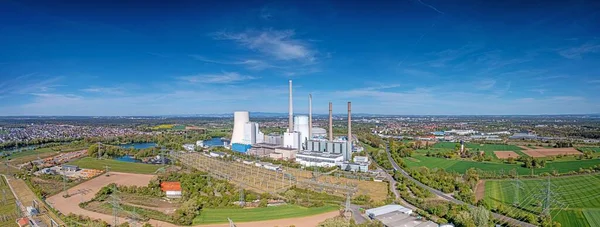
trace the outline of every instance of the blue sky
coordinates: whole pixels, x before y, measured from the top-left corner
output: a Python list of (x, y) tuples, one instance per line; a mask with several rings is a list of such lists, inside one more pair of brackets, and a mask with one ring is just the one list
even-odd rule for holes
[(595, 1), (464, 1), (420, 0), (383, 1), (377, 4), (366, 1), (216, 1), (211, 3), (203, 1), (138, 1), (9, 1), (0, 1), (0, 115), (146, 115), (224, 113), (240, 110), (259, 112), (287, 112), (287, 80), (294, 80), (294, 107), (297, 112), (307, 113), (307, 95), (312, 92), (314, 113), (326, 113), (329, 101), (334, 102), (334, 113), (344, 113), (346, 101), (352, 101), (354, 113), (402, 114), (528, 114), (600, 113), (600, 3)]

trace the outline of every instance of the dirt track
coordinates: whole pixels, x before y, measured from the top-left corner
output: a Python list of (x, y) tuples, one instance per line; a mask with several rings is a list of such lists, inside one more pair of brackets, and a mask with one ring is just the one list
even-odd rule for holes
[(476, 186), (475, 193), (476, 201), (478, 201), (484, 198), (485, 194), (485, 180), (479, 180)]
[[(111, 183), (115, 183), (119, 185), (129, 185), (146, 186), (150, 180), (155, 176), (151, 175), (136, 174), (111, 172), (111, 176), (107, 177), (102, 175), (67, 190), (71, 196), (67, 198), (62, 198), (63, 192), (60, 193), (47, 199), (47, 202), (62, 213), (67, 214), (71, 213), (90, 217), (94, 219), (100, 219), (112, 224), (113, 220), (112, 215), (103, 214), (86, 210), (79, 207), (78, 203), (91, 200), (99, 190), (101, 188)], [(285, 226), (294, 225), (298, 227), (312, 227), (328, 218), (334, 217), (340, 214), (337, 210), (331, 212), (305, 217), (253, 222), (243, 223), (236, 223), (236, 226), (245, 227), (258, 227)], [(154, 226), (165, 227), (177, 227), (177, 225), (155, 220), (148, 222)], [(199, 225), (205, 227), (228, 227), (229, 223), (223, 224)], [(120, 218), (121, 223), (128, 220)]]
[(494, 151), (494, 153), (498, 159), (507, 159), (510, 157), (516, 158), (515, 159), (519, 157), (519, 155), (513, 151)]

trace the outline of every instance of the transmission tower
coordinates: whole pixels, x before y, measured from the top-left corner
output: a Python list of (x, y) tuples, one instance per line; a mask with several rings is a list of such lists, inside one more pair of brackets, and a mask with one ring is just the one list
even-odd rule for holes
[(351, 195), (349, 192), (346, 197), (345, 206), (344, 214), (349, 221), (350, 218), (352, 216), (347, 214), (350, 213), (350, 215), (352, 211), (351, 210)]
[(131, 223), (131, 226), (133, 227), (137, 227), (140, 219), (141, 219), (139, 215), (138, 215), (136, 211), (136, 207), (134, 206), (133, 207), (133, 211), (129, 213), (131, 213), (131, 217), (130, 217), (132, 225)]
[(226, 219), (229, 221), (229, 226), (232, 227), (236, 227), (236, 226), (233, 221), (229, 218)]
[(244, 207), (245, 205), (245, 197), (244, 192), (243, 185), (242, 183), (242, 188), (241, 186), (239, 191), (240, 193), (239, 202), (241, 207)]
[(518, 177), (518, 175), (517, 174), (512, 183), (513, 184), (515, 188), (515, 195), (513, 198), (513, 205), (517, 207), (520, 202), (520, 194), (521, 190), (523, 190), (522, 182)]
[(2, 203), (3, 205), (6, 204), (6, 197), (7, 199), (6, 195), (6, 191), (3, 187), (2, 191), (3, 195)]
[(101, 159), (101, 147), (102, 143), (100, 142), (97, 143), (98, 149), (98, 159)]
[(556, 193), (558, 187), (550, 182), (550, 177), (548, 177), (546, 182), (542, 183), (540, 191), (536, 199), (542, 203), (541, 209), (541, 214), (547, 216), (551, 218), (551, 211), (553, 208), (558, 209), (558, 213), (559, 212), (567, 207), (563, 202), (559, 201), (560, 195)]
[(113, 226), (118, 226), (119, 222), (118, 217), (118, 213), (120, 209), (120, 203), (119, 199), (117, 195), (117, 190), (116, 185), (113, 185), (113, 188), (111, 196), (110, 194), (111, 199), (110, 203), (112, 206), (113, 224)]
[(69, 194), (67, 189), (66, 180), (67, 179), (66, 175), (66, 171), (64, 169), (63, 172), (63, 176), (62, 174), (63, 182), (63, 191), (65, 191), (64, 197), (67, 198), (65, 197), (69, 197)]

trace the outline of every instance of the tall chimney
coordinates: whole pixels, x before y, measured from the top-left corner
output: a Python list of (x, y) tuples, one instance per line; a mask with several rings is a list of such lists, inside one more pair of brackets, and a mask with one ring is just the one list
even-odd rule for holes
[(289, 119), (288, 132), (293, 132), (293, 108), (292, 91), (292, 80), (289, 80), (289, 115)]
[(333, 103), (329, 102), (329, 140), (332, 141), (333, 141), (333, 128), (332, 111), (332, 104)]
[(312, 96), (313, 95), (309, 94), (309, 123), (308, 134), (308, 138), (309, 140), (312, 139)]
[(352, 141), (351, 124), (351, 102), (348, 102), (348, 150), (351, 151)]

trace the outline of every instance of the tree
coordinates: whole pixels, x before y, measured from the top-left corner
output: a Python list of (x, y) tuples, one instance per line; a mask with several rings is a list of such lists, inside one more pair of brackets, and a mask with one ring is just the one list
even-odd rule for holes
[(474, 222), (477, 227), (482, 227), (491, 225), (490, 224), (490, 212), (485, 208), (481, 206), (471, 209), (471, 215), (473, 218)]
[(507, 159), (507, 163), (512, 164), (516, 163), (515, 162), (515, 161), (514, 157), (510, 157)]
[(97, 144), (92, 144), (88, 149), (87, 154), (88, 152), (88, 156), (92, 157), (96, 157), (99, 150), (99, 148)]
[(459, 226), (472, 227), (476, 227), (475, 223), (472, 216), (471, 215), (468, 211), (461, 211), (456, 215), (455, 220), (457, 225)]

